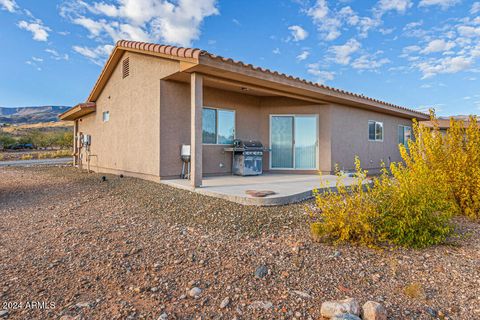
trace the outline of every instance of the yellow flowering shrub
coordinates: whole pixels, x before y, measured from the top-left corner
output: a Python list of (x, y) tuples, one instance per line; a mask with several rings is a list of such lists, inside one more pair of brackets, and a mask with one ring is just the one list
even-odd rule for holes
[(335, 190), (323, 187), (324, 193), (314, 190), (317, 210), (311, 214), (320, 220), (311, 224), (311, 232), (314, 237), (319, 240), (331, 240), (337, 243), (346, 242), (353, 242), (365, 245), (370, 245), (375, 243), (377, 238), (375, 227), (375, 222), (378, 218), (378, 212), (375, 205), (374, 200), (370, 193), (371, 189), (370, 184), (364, 182), (366, 178), (367, 172), (361, 169), (360, 160), (356, 157), (355, 162), (357, 179), (355, 184), (346, 187), (343, 181), (343, 176), (339, 172)]
[(389, 168), (384, 168), (381, 175), (373, 179), (370, 184), (365, 184), (367, 172), (361, 169), (360, 160), (356, 157), (355, 162), (357, 182), (352, 186), (345, 187), (343, 177), (339, 175), (336, 189), (316, 193), (316, 209), (312, 214), (316, 221), (311, 224), (311, 232), (315, 239), (332, 241), (336, 243), (349, 242), (371, 246), (386, 244), (410, 247), (422, 247), (440, 243), (453, 233), (451, 217), (459, 213), (473, 219), (480, 219), (480, 127), (475, 117), (470, 117), (468, 124), (451, 119), (449, 129), (445, 132), (441, 130), (432, 111), (431, 118), (433, 128), (421, 125), (414, 120), (413, 129), (415, 139), (408, 142), (408, 148), (403, 145), (399, 146), (403, 163), (392, 163)]
[(361, 169), (360, 162), (356, 157), (356, 183), (350, 188), (343, 186), (343, 177), (339, 176), (337, 184), (337, 190), (327, 190), (323, 194), (316, 192), (316, 203), (317, 211), (314, 217), (318, 221), (311, 223), (311, 232), (315, 239), (340, 243), (349, 242), (369, 246), (376, 246), (388, 244), (409, 247), (423, 247), (443, 242), (453, 231), (450, 220), (455, 211), (448, 193), (432, 189), (429, 184), (435, 184), (437, 178), (429, 174), (427, 167), (416, 166), (414, 171), (401, 164), (391, 164), (391, 177), (385, 167), (380, 177), (375, 177), (371, 183), (365, 184), (366, 172)]
[(409, 152), (402, 145), (400, 148), (405, 165), (411, 170), (415, 171), (418, 166), (428, 166), (429, 173), (437, 176), (436, 184), (432, 187), (450, 192), (453, 200), (462, 214), (473, 219), (480, 219), (480, 129), (476, 117), (471, 116), (466, 126), (463, 121), (451, 119), (449, 128), (445, 133), (440, 130), (438, 122), (432, 112), (431, 119), (434, 128), (430, 128), (414, 123), (414, 134), (418, 139), (409, 142)]
[(443, 135), (443, 152), (438, 160), (441, 168), (445, 175), (445, 185), (449, 187), (457, 204), (460, 208), (462, 213), (468, 217), (474, 219), (480, 219), (480, 131), (476, 117), (470, 117), (469, 123), (466, 127), (462, 121), (451, 120), (449, 129), (447, 134)]
[(391, 177), (385, 169), (381, 178), (375, 179), (372, 195), (375, 200), (375, 206), (381, 218), (378, 220), (377, 229), (379, 242), (409, 247), (423, 247), (444, 242), (453, 231), (453, 227), (451, 223), (451, 217), (457, 212), (457, 208), (453, 202), (447, 188), (433, 187), (439, 184), (439, 177), (431, 173), (430, 168), (425, 164), (417, 164), (413, 169), (401, 164), (392, 164), (390, 167)]

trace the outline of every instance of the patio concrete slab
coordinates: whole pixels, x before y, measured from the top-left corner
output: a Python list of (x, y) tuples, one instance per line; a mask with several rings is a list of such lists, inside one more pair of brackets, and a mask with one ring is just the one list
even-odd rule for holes
[[(164, 180), (160, 182), (168, 185), (206, 195), (224, 199), (246, 205), (257, 205), (262, 206), (281, 205), (303, 201), (312, 197), (314, 189), (336, 188), (337, 176), (312, 174), (314, 175), (294, 174), (266, 173), (258, 176), (235, 176), (231, 175), (227, 176), (204, 177), (202, 187), (198, 188), (191, 187), (189, 180), (182, 179)], [(247, 194), (247, 190), (264, 191), (272, 191), (276, 193), (266, 197), (253, 197)], [(348, 186), (355, 183), (356, 179), (351, 177), (345, 177), (344, 184)]]

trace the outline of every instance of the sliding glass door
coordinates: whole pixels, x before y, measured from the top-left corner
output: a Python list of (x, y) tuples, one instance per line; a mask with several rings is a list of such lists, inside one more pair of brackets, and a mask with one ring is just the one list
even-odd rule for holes
[(296, 116), (294, 124), (295, 130), (295, 169), (316, 169), (317, 139), (317, 116)]
[(294, 116), (272, 116), (270, 125), (271, 131), (271, 168), (293, 168), (294, 162)]
[(299, 169), (308, 170), (317, 169), (317, 116), (307, 115), (272, 115), (270, 119), (271, 169)]

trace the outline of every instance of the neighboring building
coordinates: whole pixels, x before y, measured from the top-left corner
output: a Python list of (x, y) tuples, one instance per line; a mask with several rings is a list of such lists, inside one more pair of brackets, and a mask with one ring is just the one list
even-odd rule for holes
[(119, 40), (86, 102), (78, 105), (60, 115), (60, 119), (74, 121), (76, 136), (90, 136), (90, 148), (79, 148), (79, 141), (75, 139), (75, 162), (84, 167), (88, 165), (93, 171), (129, 175), (156, 181), (178, 177), (181, 171), (180, 148), (182, 144), (190, 144), (192, 149), (192, 184), (200, 187), (203, 176), (231, 174), (232, 153), (224, 150), (235, 138), (260, 140), (270, 151), (264, 154), (263, 171), (276, 172), (309, 173), (319, 171), (331, 174), (336, 164), (345, 169), (352, 169), (355, 155), (359, 156), (365, 169), (378, 170), (381, 162), (401, 161), (397, 145), (405, 141), (413, 119), (428, 120), (428, 115), (420, 112), (318, 84), (214, 55), (202, 50)]
[[(438, 126), (439, 131), (445, 134), (450, 127), (451, 125), (451, 119), (463, 122), (463, 125), (465, 128), (469, 126), (471, 122), (469, 116), (453, 116), (449, 118), (440, 118), (434, 121), (430, 120), (426, 121), (421, 121), (420, 124), (425, 127), (430, 128), (434, 128), (437, 124)], [(479, 128), (480, 127), (480, 123), (478, 123)]]

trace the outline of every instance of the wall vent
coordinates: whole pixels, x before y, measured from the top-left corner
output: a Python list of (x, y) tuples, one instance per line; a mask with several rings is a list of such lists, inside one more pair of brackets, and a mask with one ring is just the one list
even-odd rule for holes
[(127, 58), (123, 60), (122, 65), (122, 78), (127, 78), (125, 77), (129, 76), (129, 58)]

